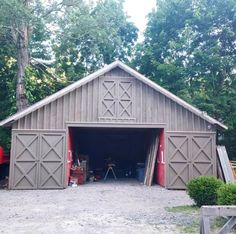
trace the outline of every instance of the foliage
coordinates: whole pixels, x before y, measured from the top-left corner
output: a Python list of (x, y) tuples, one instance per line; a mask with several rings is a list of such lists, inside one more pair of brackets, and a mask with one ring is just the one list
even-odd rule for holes
[[(17, 65), (17, 46), (16, 39), (20, 29), (20, 25), (26, 24), (28, 29), (28, 34), (30, 62), (25, 71), (24, 81), (26, 88), (26, 95), (30, 105), (57, 91), (64, 87), (69, 83), (79, 79), (83, 76), (106, 63), (109, 63), (117, 58), (127, 61), (131, 55), (134, 44), (137, 38), (137, 29), (128, 19), (123, 10), (122, 1), (110, 0), (98, 1), (95, 5), (82, 0), (65, 1), (55, 0), (51, 1), (35, 0), (24, 1), (12, 0), (2, 0), (0, 6), (0, 102), (1, 106), (0, 111), (0, 120), (16, 112), (16, 99)], [(0, 142), (5, 148), (9, 148), (10, 131), (6, 129), (0, 129)], [(25, 2), (29, 3), (26, 8)]]
[[(20, 0), (2, 0), (0, 6), (0, 102), (1, 106), (0, 113), (0, 120), (16, 111), (16, 93), (15, 95), (17, 67), (16, 36), (20, 24), (25, 23), (29, 28), (29, 45), (30, 63), (26, 70), (25, 80), (27, 97), (31, 104), (57, 91), (66, 85), (77, 80), (100, 67), (117, 59), (130, 63), (151, 79), (192, 104), (207, 112), (214, 117), (225, 123), (229, 128), (225, 133), (221, 143), (226, 145), (230, 158), (236, 157), (236, 147), (235, 143), (236, 135), (236, 42), (236, 7), (235, 0), (161, 0), (157, 1), (157, 8), (150, 13), (145, 35), (144, 42), (137, 44), (134, 57), (134, 48), (137, 38), (137, 29), (124, 12), (123, 1), (115, 0), (103, 0), (95, 1), (75, 0), (71, 1), (63, 0), (29, 0), (29, 7), (25, 7), (25, 1)], [(7, 137), (2, 137), (0, 129), (0, 142)], [(37, 62), (39, 58), (42, 62)]]
[(89, 5), (82, 1), (76, 6), (67, 6), (64, 10), (65, 12), (57, 23), (59, 28), (53, 47), (58, 61), (58, 69), (64, 72), (66, 76), (71, 80), (77, 80), (87, 73), (95, 70), (106, 64), (113, 62), (116, 58), (127, 62), (132, 54), (132, 49), (137, 38), (137, 29), (132, 23), (127, 20), (127, 16), (125, 15), (123, 10), (122, 1), (110, 0), (105, 0), (103, 1), (98, 1), (96, 5)]
[[(12, 44), (8, 43), (8, 37), (0, 33), (0, 45), (1, 43), (0, 50), (0, 119), (4, 119), (5, 118), (9, 115), (15, 112), (15, 97), (14, 80), (16, 68), (15, 60), (11, 55), (15, 53), (15, 50)], [(10, 133), (9, 129), (0, 129), (0, 145), (2, 145), (6, 151), (9, 151), (10, 147)]]
[(225, 184), (220, 187), (217, 192), (217, 204), (220, 205), (236, 205), (236, 183), (233, 183), (229, 184)]
[(136, 51), (136, 57), (133, 65), (139, 68), (140, 71), (148, 76), (153, 80), (192, 104), (224, 123), (229, 127), (229, 131), (225, 133), (225, 140), (220, 143), (225, 143), (229, 149), (229, 154), (231, 158), (236, 154), (236, 150), (234, 140), (236, 137), (236, 68), (236, 45), (235, 47), (236, 35), (235, 31), (236, 23), (236, 7), (235, 0), (201, 0), (197, 1), (191, 0), (161, 0), (157, 2), (157, 8), (149, 14), (148, 24), (146, 29), (144, 42), (138, 45)]
[(199, 176), (201, 177), (192, 178), (187, 185), (187, 191), (190, 197), (191, 198), (192, 198), (198, 207), (201, 207), (203, 205), (216, 205), (217, 201), (217, 192), (218, 188), (224, 183), (222, 181), (211, 176)]

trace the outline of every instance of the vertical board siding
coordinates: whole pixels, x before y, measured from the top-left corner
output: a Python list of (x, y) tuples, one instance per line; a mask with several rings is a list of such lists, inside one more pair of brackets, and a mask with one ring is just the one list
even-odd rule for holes
[(85, 86), (87, 85), (85, 85), (81, 87), (82, 91), (81, 89), (81, 101), (80, 99), (81, 105), (81, 114), (80, 112), (81, 116), (81, 121), (84, 122), (85, 122), (85, 108), (86, 104), (85, 99)]
[(77, 88), (78, 96), (78, 100), (79, 98), (78, 103), (78, 112), (77, 121), (83, 121), (81, 120), (82, 106), (82, 100), (81, 102), (82, 98), (82, 90), (81, 86), (78, 90)]
[(69, 99), (69, 103), (67, 104), (69, 104), (69, 108), (68, 112), (69, 118), (70, 119), (73, 121), (74, 121), (74, 117), (73, 119), (74, 115), (73, 113), (74, 107), (73, 109), (73, 104), (75, 101), (74, 97), (73, 96), (74, 91), (70, 92), (68, 95)]
[(176, 118), (176, 107), (175, 109), (176, 105), (175, 107), (175, 101), (174, 103), (171, 99), (170, 103), (171, 103), (170, 107), (171, 113), (171, 122), (170, 123), (171, 129), (176, 130), (176, 120), (175, 122)]
[(92, 122), (92, 110), (91, 106), (89, 109), (88, 107), (91, 103), (92, 105), (93, 96), (92, 87), (93, 83), (91, 81), (89, 84), (88, 82), (87, 89), (87, 96), (88, 94), (87, 101), (87, 108), (86, 108), (88, 113), (87, 114), (87, 118), (89, 122)]
[(160, 116), (160, 122), (164, 123), (165, 122), (166, 110), (165, 101), (165, 97), (159, 93), (158, 92), (159, 100), (158, 98), (159, 102), (157, 115)]
[(171, 106), (170, 101), (170, 99), (166, 97), (165, 98), (165, 104), (166, 110), (165, 115), (166, 119), (165, 123), (167, 124), (167, 129), (171, 129), (171, 124), (170, 126), (171, 120), (171, 109), (170, 104)]
[(31, 114), (30, 114), (26, 116), (25, 119), (25, 126), (27, 129), (31, 129)]
[(183, 118), (182, 107), (178, 105), (176, 105), (176, 129), (178, 127), (181, 132), (183, 129), (182, 120)]
[[(64, 129), (66, 121), (85, 122), (125, 122), (129, 123), (133, 122), (140, 123), (157, 123), (166, 124), (166, 130), (171, 131), (212, 131), (216, 128), (200, 117), (194, 114), (162, 94), (156, 91), (139, 80), (138, 80), (119, 68), (116, 68), (100, 77), (78, 88), (66, 95), (52, 102), (24, 117), (18, 120), (13, 126), (14, 129)], [(132, 91), (133, 101), (132, 112), (135, 118), (131, 119), (99, 119), (101, 96), (99, 88), (101, 83), (105, 79), (113, 80), (118, 79), (127, 79), (132, 81), (133, 87)]]
[(75, 98), (74, 105), (75, 113), (74, 111), (75, 116), (74, 114), (74, 120), (77, 120), (79, 115), (79, 107), (78, 109), (79, 101), (79, 93), (77, 88), (75, 91)]
[(17, 121), (13, 123), (13, 127), (11, 128), (15, 129), (18, 129), (19, 127), (19, 121)]
[(155, 116), (158, 116), (160, 122), (162, 120), (161, 116), (162, 117), (161, 113), (158, 114), (159, 108), (159, 101), (160, 103), (159, 93), (154, 91), (153, 89), (152, 105), (152, 109), (153, 111), (152, 116), (152, 120), (150, 121), (155, 122)]
[(55, 118), (56, 120), (56, 114), (57, 102), (53, 102), (52, 104), (51, 102), (51, 115), (50, 122), (51, 120), (50, 129), (56, 129), (56, 123)]
[(32, 112), (31, 117), (31, 129), (36, 129), (37, 128), (38, 116), (38, 111), (34, 111), (36, 112)]
[(137, 81), (136, 84), (136, 121), (138, 122), (142, 122), (142, 83), (139, 81)]
[(63, 127), (63, 113), (62, 102), (62, 98), (59, 98), (57, 101), (57, 119), (55, 120), (57, 123), (57, 127), (58, 129), (62, 129)]
[(69, 120), (69, 94), (68, 94), (64, 96), (64, 101), (63, 105), (64, 109), (64, 120), (63, 124)]
[(93, 82), (93, 96), (91, 108), (92, 108), (92, 118), (93, 120), (97, 120), (98, 118), (98, 113), (99, 97), (98, 98), (99, 90), (99, 79), (95, 79)]
[(43, 113), (43, 108), (39, 108), (41, 109), (38, 109), (38, 122), (36, 130), (37, 129), (43, 129), (43, 124), (44, 116), (43, 118), (44, 111)]

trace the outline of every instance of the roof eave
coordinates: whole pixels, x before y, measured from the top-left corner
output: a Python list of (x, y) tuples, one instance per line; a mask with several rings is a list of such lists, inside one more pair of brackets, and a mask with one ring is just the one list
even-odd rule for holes
[(121, 62), (117, 60), (110, 64), (105, 66), (97, 71), (78, 81), (72, 84), (42, 100), (34, 104), (30, 107), (22, 111), (15, 114), (0, 122), (0, 126), (11, 126), (14, 122), (23, 117), (29, 114), (47, 104), (63, 96), (85, 84), (102, 75), (108, 72), (114, 68), (119, 67), (128, 73), (132, 75), (157, 91), (161, 93), (174, 101), (180, 105), (204, 119), (210, 123), (221, 129), (228, 130), (227, 126), (214, 119), (205, 113), (196, 108), (160, 86), (128, 66)]
[(215, 123), (215, 126), (220, 130), (228, 130), (228, 127), (225, 125), (219, 122)]
[(68, 86), (49, 96), (39, 101), (26, 109), (16, 113), (1, 121), (0, 122), (0, 127), (3, 126), (8, 126), (8, 124), (12, 125), (14, 122), (28, 114), (29, 114), (47, 104), (59, 98), (76, 89), (94, 79), (99, 76), (108, 72), (114, 68), (118, 66), (119, 61), (114, 61), (114, 62), (110, 64), (105, 66), (97, 71), (78, 81)]
[(182, 99), (165, 89), (160, 86), (144, 76), (133, 69), (124, 64), (119, 61), (118, 62), (118, 66), (122, 69), (131, 74), (135, 77), (153, 88), (157, 91), (168, 97), (176, 102), (180, 105), (183, 106), (190, 111), (209, 122), (209, 123), (217, 126), (222, 129), (227, 130), (228, 128), (227, 126), (214, 119), (204, 112), (191, 105)]

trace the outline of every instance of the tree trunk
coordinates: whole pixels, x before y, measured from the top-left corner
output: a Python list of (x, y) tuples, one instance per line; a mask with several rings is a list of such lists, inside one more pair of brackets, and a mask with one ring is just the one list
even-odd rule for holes
[(29, 60), (28, 41), (28, 27), (25, 23), (21, 23), (23, 24), (18, 28), (17, 39), (17, 72), (16, 93), (16, 103), (17, 111), (20, 111), (28, 107), (28, 101), (26, 96), (25, 83), (25, 72), (26, 68), (29, 64)]

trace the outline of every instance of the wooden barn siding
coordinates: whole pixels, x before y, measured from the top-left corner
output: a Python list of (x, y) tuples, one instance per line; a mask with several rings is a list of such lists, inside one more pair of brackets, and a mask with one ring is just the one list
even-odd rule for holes
[[(64, 96), (43, 107), (19, 120), (13, 125), (13, 129), (65, 129), (65, 122), (69, 121), (86, 122), (104, 122), (104, 120), (99, 120), (99, 83), (103, 77), (101, 77), (92, 81)], [(144, 123), (166, 123), (167, 127), (167, 131), (214, 131), (214, 126), (210, 129), (208, 129), (209, 123), (163, 95), (148, 86), (137, 79), (133, 78), (133, 81), (135, 86), (134, 97), (135, 97), (134, 106), (135, 120), (129, 120), (129, 122)], [(130, 75), (119, 69), (115, 69), (105, 75), (105, 77), (110, 77), (115, 79), (115, 77), (126, 77), (131, 78)], [(125, 120), (116, 120), (119, 122), (125, 122)], [(110, 120), (105, 120), (106, 122), (110, 122)]]

